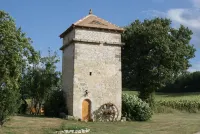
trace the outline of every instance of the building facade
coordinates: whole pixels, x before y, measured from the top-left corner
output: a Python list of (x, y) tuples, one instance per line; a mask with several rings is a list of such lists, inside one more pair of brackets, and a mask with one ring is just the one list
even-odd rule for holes
[(81, 119), (82, 120), (87, 120), (101, 118), (106, 118), (109, 116), (115, 120), (121, 120), (121, 107), (122, 85), (121, 60), (121, 47), (123, 44), (121, 41), (121, 34), (123, 31), (123, 29), (117, 26), (110, 23), (109, 22), (94, 15), (90, 11), (89, 15), (78, 21), (70, 26), (67, 30), (63, 32), (60, 36), (63, 40), (63, 45), (60, 49), (63, 51), (62, 62), (62, 76), (63, 88), (66, 100), (68, 114)]

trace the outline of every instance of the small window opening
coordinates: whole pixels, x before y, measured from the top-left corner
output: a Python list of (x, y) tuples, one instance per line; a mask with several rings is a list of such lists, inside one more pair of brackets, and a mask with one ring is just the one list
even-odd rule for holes
[(92, 73), (92, 72), (90, 72), (89, 74), (91, 77)]

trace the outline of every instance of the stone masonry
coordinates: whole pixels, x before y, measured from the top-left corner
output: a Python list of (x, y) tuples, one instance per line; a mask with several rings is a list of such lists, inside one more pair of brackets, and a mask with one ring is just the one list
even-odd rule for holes
[[(93, 118), (93, 112), (99, 108), (102, 105), (106, 103), (113, 103), (118, 108), (119, 114), (118, 120), (122, 119), (121, 118), (121, 105), (122, 85), (121, 62), (121, 45), (124, 43), (121, 43), (121, 32), (112, 30), (108, 30), (99, 28), (77, 27), (73, 27), (62, 35), (63, 41), (63, 45), (61, 49), (63, 52), (62, 65), (63, 85), (63, 89), (65, 94), (68, 112), (68, 114), (82, 119), (82, 103), (85, 99), (89, 99), (91, 102), (91, 118)], [(83, 96), (86, 90), (88, 91), (88, 96)], [(109, 22), (102, 21), (101, 23), (105, 24)]]

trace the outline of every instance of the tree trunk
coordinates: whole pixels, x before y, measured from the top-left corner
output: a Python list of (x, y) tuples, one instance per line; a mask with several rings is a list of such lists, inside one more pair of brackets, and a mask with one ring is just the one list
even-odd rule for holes
[(143, 90), (139, 92), (139, 98), (141, 98), (141, 99), (149, 104), (151, 108), (154, 108), (155, 104), (155, 92), (150, 92), (147, 90)]
[(35, 101), (34, 103), (34, 107), (35, 111), (34, 115), (37, 115), (37, 102)]
[(0, 128), (3, 126), (4, 122), (3, 120), (0, 120)]
[(39, 103), (39, 107), (37, 111), (37, 115), (41, 114), (40, 113), (41, 105), (41, 103)]

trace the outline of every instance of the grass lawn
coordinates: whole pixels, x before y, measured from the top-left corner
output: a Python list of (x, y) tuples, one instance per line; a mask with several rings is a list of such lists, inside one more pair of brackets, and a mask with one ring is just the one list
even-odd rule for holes
[[(49, 134), (54, 132), (58, 129), (63, 125), (71, 127), (75, 125), (91, 129), (91, 132), (88, 134), (193, 134), (200, 131), (200, 112), (196, 113), (192, 113), (176, 111), (171, 113), (155, 113), (150, 121), (144, 122), (113, 122), (115, 123), (109, 122), (87, 122), (69, 121), (56, 118), (37, 117), (25, 116), (14, 116), (3, 126), (5, 127), (0, 128), (0, 134)], [(178, 100), (186, 100), (195, 101), (199, 103), (200, 99), (200, 93), (175, 94), (167, 94), (157, 93), (155, 97), (156, 101), (163, 100), (171, 101)], [(125, 93), (132, 94), (138, 94), (134, 91), (124, 91)]]
[[(155, 94), (155, 98), (157, 101), (162, 100), (185, 100), (196, 101), (200, 101), (200, 93), (198, 92), (194, 93), (157, 93)], [(139, 93), (136, 91), (122, 91), (125, 93), (137, 95)]]
[[(155, 96), (155, 102), (156, 110), (155, 108), (154, 112), (159, 113), (172, 113), (177, 111), (185, 111), (193, 113), (200, 112), (200, 93), (198, 92), (194, 93), (156, 93)], [(134, 95), (138, 95), (138, 92), (134, 91), (122, 91), (125, 93)]]
[(58, 128), (63, 124), (65, 124), (71, 126), (73, 125), (84, 126), (90, 129), (91, 129), (91, 134), (192, 134), (196, 132), (200, 131), (200, 114), (182, 113), (174, 113), (172, 114), (155, 114), (151, 120), (146, 122), (116, 122), (112, 123), (94, 122), (89, 122), (87, 123), (85, 122), (69, 121), (56, 118), (33, 117), (15, 116), (11, 118), (11, 120), (6, 123), (4, 127), (0, 128), (0, 134), (45, 134), (54, 132), (53, 128), (54, 129)]

